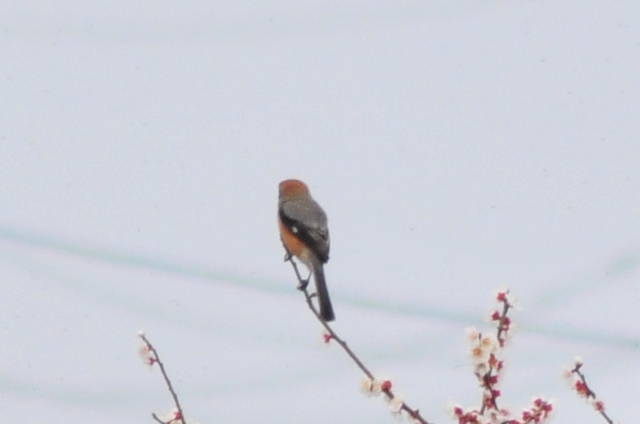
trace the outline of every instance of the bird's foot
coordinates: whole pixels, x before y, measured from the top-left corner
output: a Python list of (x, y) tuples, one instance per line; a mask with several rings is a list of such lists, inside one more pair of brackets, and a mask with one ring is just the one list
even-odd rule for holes
[(305, 279), (307, 280), (300, 280), (300, 281), (297, 287), (298, 290), (302, 291), (306, 290), (309, 284), (309, 279)]

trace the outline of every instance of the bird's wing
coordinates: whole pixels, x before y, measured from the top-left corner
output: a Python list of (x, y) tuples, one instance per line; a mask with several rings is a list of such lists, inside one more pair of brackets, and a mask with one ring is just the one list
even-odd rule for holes
[(292, 201), (282, 203), (279, 213), (283, 224), (303, 242), (318, 258), (322, 263), (326, 263), (329, 258), (329, 252), (330, 242), (326, 215), (322, 209), (314, 201), (304, 203)]

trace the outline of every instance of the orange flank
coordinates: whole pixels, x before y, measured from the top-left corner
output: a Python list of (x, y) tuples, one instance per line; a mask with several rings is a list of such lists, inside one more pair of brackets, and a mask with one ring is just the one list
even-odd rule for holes
[(289, 253), (297, 257), (305, 257), (308, 250), (308, 247), (293, 233), (283, 224), (282, 220), (279, 220), (279, 225), (281, 237), (282, 241)]

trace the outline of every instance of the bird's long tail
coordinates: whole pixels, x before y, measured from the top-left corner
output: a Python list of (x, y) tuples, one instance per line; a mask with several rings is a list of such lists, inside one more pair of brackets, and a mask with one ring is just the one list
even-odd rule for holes
[(317, 296), (318, 300), (321, 318), (326, 322), (336, 320), (330, 299), (328, 290), (325, 279), (323, 265), (318, 262), (313, 264), (313, 271), (316, 287)]

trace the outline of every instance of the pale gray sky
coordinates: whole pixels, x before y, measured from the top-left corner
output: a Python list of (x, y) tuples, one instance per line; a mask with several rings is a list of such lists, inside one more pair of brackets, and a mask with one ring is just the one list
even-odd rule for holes
[(564, 384), (559, 373), (578, 354), (586, 360), (585, 372), (615, 419), (627, 423), (634, 415), (639, 385), (640, 173), (640, 5), (633, 1), (599, 1), (267, 2), (210, 3), (196, 0), (187, 2), (5, 2), (0, 8), (0, 313), (0, 414), (6, 422), (127, 423), (151, 422), (149, 414), (172, 408), (158, 371), (148, 372), (138, 359), (136, 333), (144, 328), (167, 363), (188, 415), (202, 423), (394, 423), (381, 399), (367, 399), (358, 392), (360, 373), (337, 348), (323, 349), (320, 328), (306, 309), (280, 245), (275, 220), (278, 181), (291, 176), (305, 180), (329, 216), (333, 250), (326, 271), (337, 316), (336, 327), (375, 372), (391, 377), (401, 393), (432, 422), (447, 423), (446, 403), (478, 404), (480, 396), (465, 349), (464, 328), (473, 325), (483, 328), (497, 288), (510, 287), (524, 308), (513, 317), (519, 329), (508, 351), (504, 399), (514, 410), (526, 406), (533, 394), (557, 399), (557, 422), (602, 422)]

